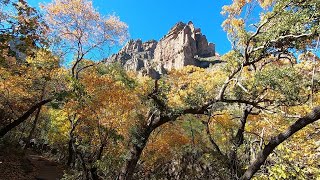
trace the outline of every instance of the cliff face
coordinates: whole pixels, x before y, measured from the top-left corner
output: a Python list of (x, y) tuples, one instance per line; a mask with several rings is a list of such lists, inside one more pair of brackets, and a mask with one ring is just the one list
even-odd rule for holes
[(128, 71), (136, 71), (144, 75), (148, 75), (152, 77), (153, 78), (159, 78), (160, 74), (151, 66), (152, 61), (154, 58), (154, 51), (157, 45), (157, 41), (153, 40), (148, 41), (143, 43), (140, 39), (136, 40), (130, 40), (118, 53), (114, 54), (105, 61), (108, 63), (118, 62)]
[(196, 59), (196, 57), (209, 57), (215, 55), (214, 44), (211, 43), (209, 44), (205, 36), (202, 34), (200, 29), (195, 28), (192, 22), (186, 24), (179, 22), (173, 27), (165, 37), (160, 40), (155, 50), (154, 60), (158, 65), (157, 69), (160, 73), (162, 69), (169, 70), (182, 68), (183, 66), (190, 65), (201, 66), (199, 60)]
[(116, 54), (107, 59), (107, 62), (120, 62), (126, 70), (132, 70), (144, 74), (149, 75), (154, 78), (159, 78), (161, 74), (164, 74), (168, 71), (181, 68), (187, 65), (192, 65), (205, 68), (209, 66), (210, 63), (205, 61), (200, 61), (199, 58), (215, 57), (215, 47), (213, 43), (208, 43), (206, 36), (202, 34), (200, 28), (195, 28), (192, 22), (186, 23), (179, 22), (158, 42), (154, 40), (143, 42), (140, 40), (131, 40)]

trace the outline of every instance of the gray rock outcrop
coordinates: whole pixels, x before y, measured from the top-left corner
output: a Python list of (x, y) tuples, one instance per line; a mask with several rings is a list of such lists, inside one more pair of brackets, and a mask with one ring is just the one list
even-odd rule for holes
[(178, 69), (188, 65), (201, 66), (201, 62), (196, 57), (210, 57), (215, 55), (214, 44), (211, 43), (209, 44), (205, 36), (202, 34), (200, 29), (195, 28), (192, 22), (190, 22), (187, 24), (180, 22), (173, 27), (165, 37), (160, 40), (155, 50), (154, 60), (158, 65), (157, 69), (161, 74), (161, 70), (164, 69), (167, 71), (174, 69)]
[(143, 42), (140, 39), (136, 40), (130, 40), (118, 53), (113, 55), (105, 61), (109, 62), (119, 62), (127, 70), (136, 71), (144, 75), (148, 75), (154, 78), (159, 78), (161, 74), (165, 74), (172, 69), (178, 69), (188, 65), (192, 65), (205, 68), (209, 66), (214, 61), (206, 61), (205, 58), (215, 57), (215, 47), (213, 43), (208, 43), (206, 36), (202, 34), (200, 28), (195, 28), (192, 22), (186, 23), (179, 22), (158, 42), (154, 40)]
[(139, 39), (137, 40), (131, 40), (128, 42), (126, 44), (118, 53), (114, 54), (105, 61), (108, 63), (119, 62), (124, 68), (125, 70), (130, 71), (134, 71), (138, 72), (142, 74), (151, 76), (153, 78), (159, 78), (160, 74), (151, 66), (152, 61), (154, 58), (154, 51), (157, 45), (157, 41), (153, 40), (147, 41), (148, 42), (143, 42)]

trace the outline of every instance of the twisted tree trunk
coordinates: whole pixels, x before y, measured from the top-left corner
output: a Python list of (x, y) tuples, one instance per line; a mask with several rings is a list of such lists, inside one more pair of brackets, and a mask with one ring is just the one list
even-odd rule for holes
[(52, 99), (47, 99), (39, 102), (33, 106), (26, 112), (20, 117), (16, 120), (4, 127), (0, 130), (0, 138), (1, 138), (7, 133), (14, 128), (19, 125), (30, 117), (31, 113), (32, 115), (34, 111), (41, 107), (41, 106), (46, 104), (52, 101)]
[(295, 133), (303, 128), (308, 125), (320, 119), (320, 105), (312, 110), (312, 112), (301, 118), (300, 118), (285, 131), (271, 138), (270, 142), (265, 146), (263, 150), (259, 152), (257, 157), (256, 159), (249, 167), (240, 179), (243, 180), (247, 180), (251, 179), (254, 174), (258, 171), (267, 158), (273, 151), (276, 147), (287, 139)]
[[(40, 106), (39, 107), (36, 113), (35, 118), (33, 123), (32, 128), (27, 138), (25, 149), (29, 148), (30, 146), (30, 140), (31, 140), (34, 133), (36, 129), (37, 124), (39, 119), (39, 116), (41, 111), (42, 105)], [(40, 99), (42, 102), (43, 98), (44, 98), (46, 85), (45, 84), (42, 90), (42, 93)]]
[(26, 149), (30, 147), (30, 140), (31, 140), (36, 128), (39, 117), (41, 111), (41, 107), (43, 106), (40, 106), (37, 111), (35, 117), (32, 127), (32, 128), (27, 138), (26, 145), (24, 149)]
[(131, 180), (136, 166), (138, 161), (139, 160), (143, 150), (144, 149), (146, 145), (150, 135), (153, 131), (153, 130), (156, 129), (149, 126), (144, 128), (143, 128), (139, 134), (138, 137), (133, 137), (136, 138), (135, 142), (133, 142), (129, 151), (129, 155), (124, 165), (121, 170), (121, 174), (119, 176), (119, 180)]
[(70, 168), (71, 167), (74, 165), (76, 157), (76, 152), (75, 152), (73, 147), (74, 145), (75, 138), (74, 137), (74, 131), (76, 127), (75, 123), (73, 122), (74, 120), (75, 119), (71, 120), (70, 119), (71, 129), (69, 132), (69, 136), (68, 149), (68, 157), (67, 164)]
[(253, 108), (251, 105), (246, 105), (244, 108), (243, 113), (240, 119), (240, 127), (239, 127), (236, 135), (232, 140), (232, 144), (233, 144), (229, 153), (229, 163), (231, 171), (234, 177), (232, 178), (237, 179), (242, 173), (243, 175), (243, 170), (241, 173), (241, 169), (239, 166), (237, 152), (240, 146), (243, 144), (244, 140), (244, 132), (247, 120), (247, 119)]
[(118, 180), (131, 180), (138, 161), (139, 160), (143, 150), (147, 144), (149, 138), (151, 134), (154, 130), (167, 122), (168, 122), (177, 118), (177, 116), (172, 117), (166, 116), (162, 116), (156, 113), (158, 112), (156, 111), (148, 115), (148, 122), (146, 126), (140, 128), (140, 129), (131, 141), (129, 153), (128, 157), (125, 162), (121, 169), (120, 176), (119, 174)]

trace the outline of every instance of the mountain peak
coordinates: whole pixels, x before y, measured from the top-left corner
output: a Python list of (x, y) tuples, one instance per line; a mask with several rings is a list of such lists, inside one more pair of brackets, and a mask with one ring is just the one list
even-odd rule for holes
[(205, 58), (215, 56), (215, 47), (213, 43), (208, 43), (206, 36), (202, 34), (200, 28), (195, 28), (194, 23), (190, 21), (187, 23), (179, 22), (174, 25), (169, 31), (159, 42), (152, 40), (144, 42), (140, 39), (128, 41), (126, 45), (116, 54), (113, 55), (106, 61), (111, 62), (120, 62), (126, 70), (131, 70), (140, 72), (149, 75), (154, 78), (159, 78), (161, 74), (164, 74), (168, 71), (181, 68), (188, 65), (192, 65), (205, 68), (209, 66), (210, 62), (199, 61), (199, 58)]

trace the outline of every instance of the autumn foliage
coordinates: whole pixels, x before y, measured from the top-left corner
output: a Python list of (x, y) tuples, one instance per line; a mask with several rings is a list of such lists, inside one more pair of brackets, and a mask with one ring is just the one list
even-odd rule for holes
[[(1, 8), (0, 17), (0, 146), (14, 145), (26, 139), (36, 138), (51, 149), (45, 152), (56, 160), (71, 167), (65, 171), (64, 179), (252, 179), (320, 179), (319, 162), (319, 140), (320, 96), (319, 35), (320, 4), (318, 0), (303, 1), (299, 0), (235, 0), (229, 5), (224, 6), (222, 12), (226, 16), (222, 26), (234, 48), (220, 58), (222, 62), (206, 69), (192, 66), (172, 70), (157, 80), (131, 72), (127, 72), (117, 63), (107, 65), (104, 61), (105, 55), (110, 47), (121, 44), (128, 39), (128, 26), (115, 15), (102, 16), (94, 7), (91, 0), (54, 0), (50, 3), (41, 5), (44, 15), (31, 7), (23, 0), (0, 0), (1, 3), (11, 8)], [(256, 10), (260, 12), (258, 20), (254, 21), (249, 17), (255, 15)]]

